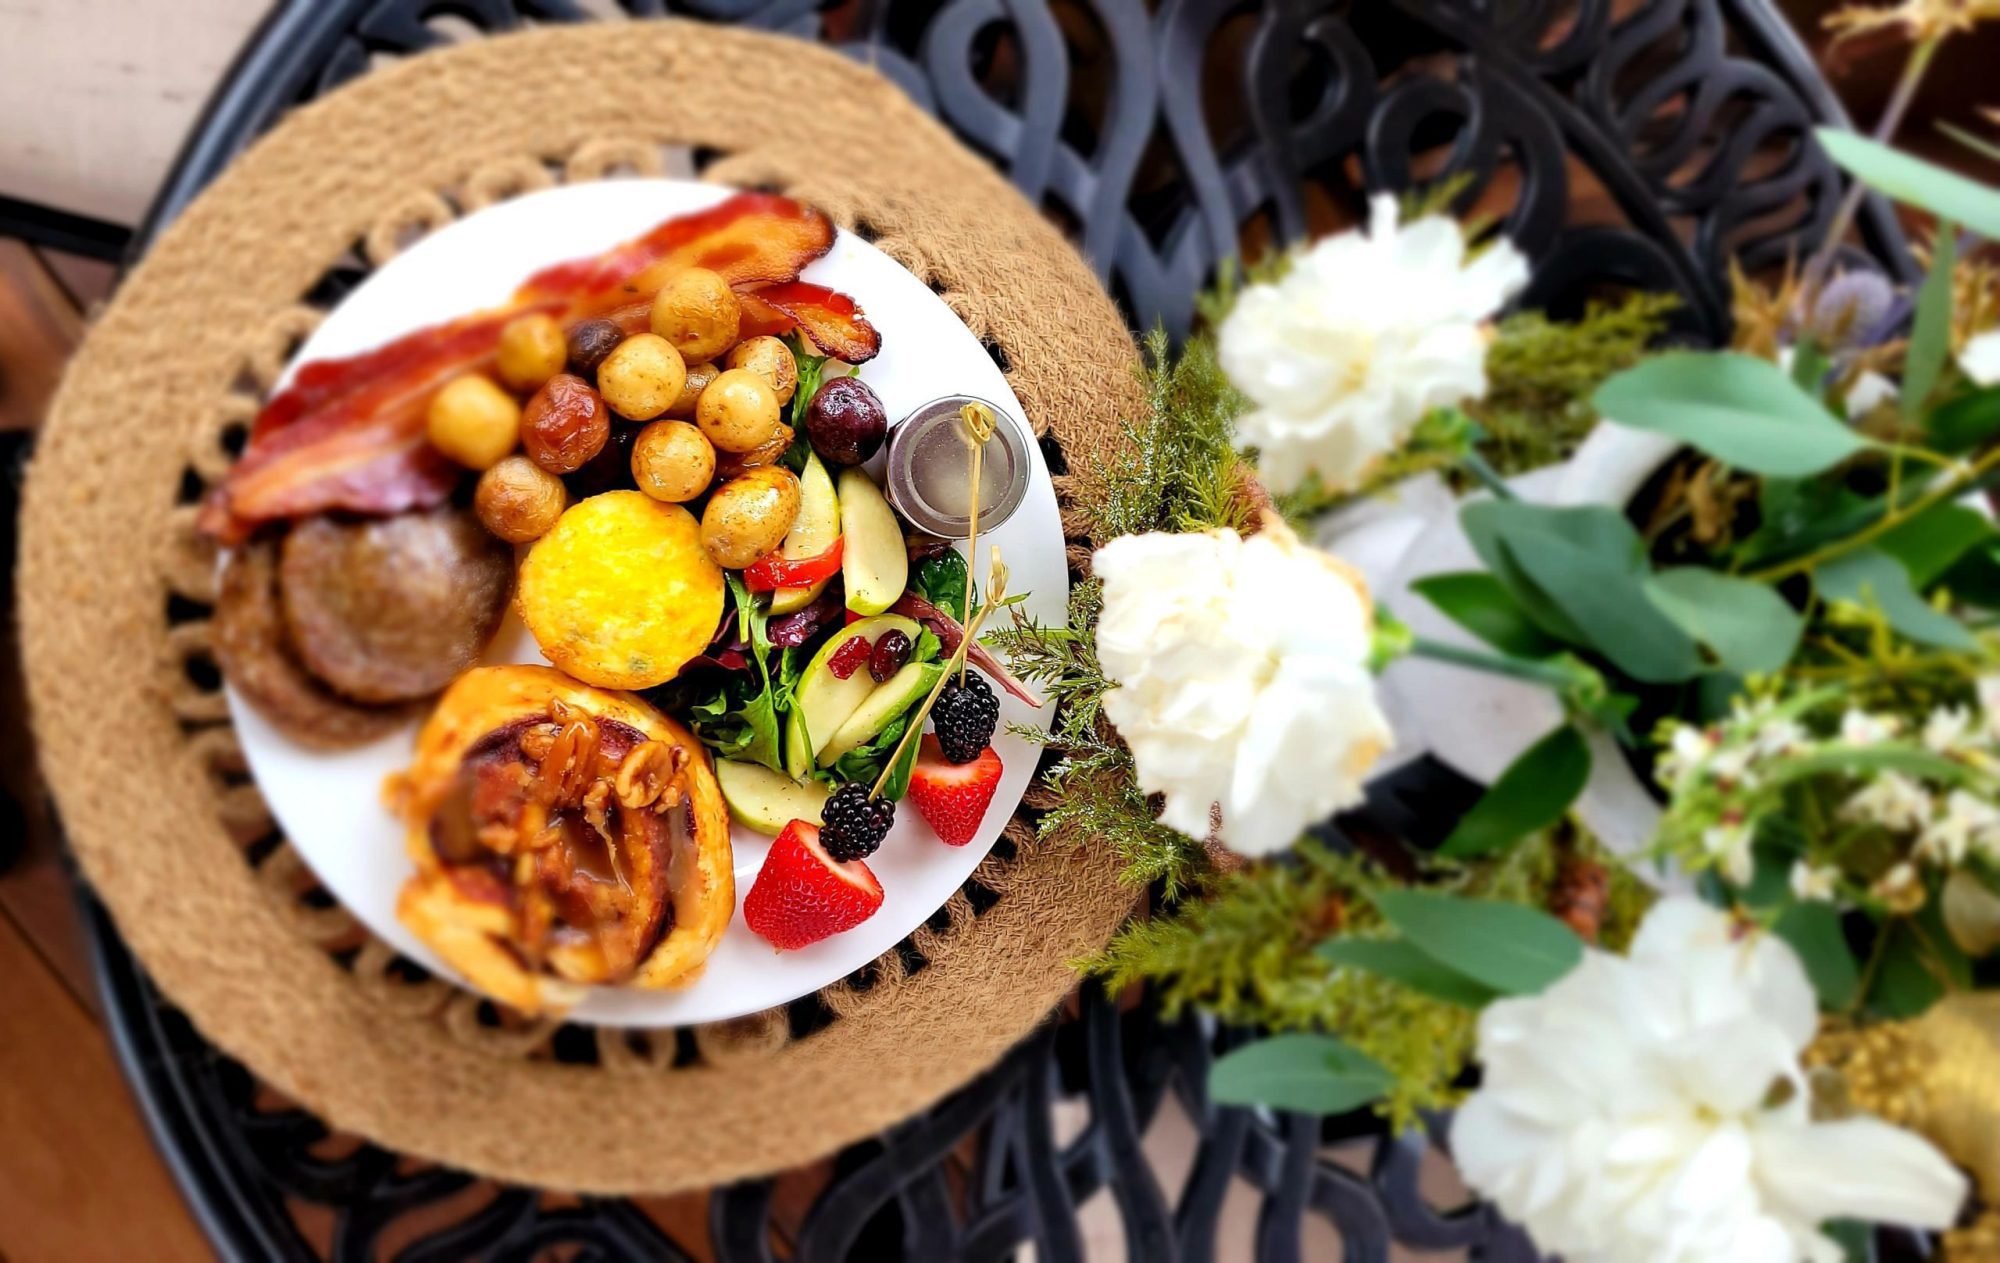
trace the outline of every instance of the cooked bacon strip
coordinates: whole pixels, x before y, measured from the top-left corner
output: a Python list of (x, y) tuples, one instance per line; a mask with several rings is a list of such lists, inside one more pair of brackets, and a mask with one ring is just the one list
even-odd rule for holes
[(880, 351), (880, 336), (851, 297), (816, 284), (798, 280), (738, 290), (742, 311), (741, 333), (744, 337), (785, 333), (797, 328), (825, 354), (855, 365), (873, 358)]
[(606, 315), (630, 329), (644, 328), (651, 295), (668, 275), (685, 267), (707, 267), (742, 286), (790, 280), (831, 246), (835, 232), (825, 215), (783, 197), (743, 192), (707, 210), (673, 219), (602, 254), (549, 268), (531, 278), (506, 306), (417, 331), (356, 357), (307, 364), (258, 416), (244, 455), (203, 505), (200, 528), (225, 543), (240, 543), (262, 522), (336, 509), (379, 514), (440, 503), (456, 483), (459, 472), (428, 445), (424, 433), (427, 402), (436, 389), (456, 375), (490, 368), (500, 329), (515, 316), (540, 310), (568, 325)]

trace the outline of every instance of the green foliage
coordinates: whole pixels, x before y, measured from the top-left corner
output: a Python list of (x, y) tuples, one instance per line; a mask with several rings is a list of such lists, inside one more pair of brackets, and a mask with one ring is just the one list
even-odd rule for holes
[(1111, 461), (1099, 461), (1095, 471), (1104, 491), (1099, 503), (1084, 507), (1096, 536), (1104, 539), (1156, 530), (1191, 531), (1219, 526), (1247, 529), (1254, 515), (1243, 495), (1248, 470), (1233, 446), (1234, 421), (1242, 407), (1241, 397), (1221, 370), (1211, 337), (1191, 338), (1178, 358), (1172, 355), (1165, 332), (1157, 328), (1146, 337), (1148, 418), (1127, 430), (1127, 441)]
[(1539, 909), (1504, 902), (1418, 889), (1381, 889), (1372, 895), (1378, 910), (1408, 941), (1443, 965), (1505, 995), (1536, 994), (1571, 971), (1582, 960), (1582, 942), (1567, 925)]
[(1865, 137), (1840, 129), (1820, 126), (1813, 134), (1831, 158), (1862, 182), (1896, 200), (1930, 211), (1940, 219), (1959, 223), (1987, 239), (2000, 239), (2000, 192), (1989, 187)]
[[(1073, 585), (1066, 627), (1042, 627), (1016, 611), (1014, 624), (985, 636), (985, 642), (1005, 656), (1017, 677), (1039, 686), (1056, 717), (1044, 741), (1061, 756), (1044, 774), (1044, 782), (1056, 804), (1038, 822), (1039, 837), (1078, 845), (1088, 840), (1107, 847), (1123, 861), (1122, 879), (1141, 886), (1159, 881), (1170, 898), (1181, 894), (1207, 863), (1201, 844), (1157, 821), (1154, 809), (1136, 787), (1132, 757), (1102, 716), (1102, 698), (1113, 686), (1098, 661), (1093, 634), (1101, 607), (1101, 585), (1093, 579)], [(1023, 736), (1040, 737), (1034, 730), (1021, 730)]]
[(1539, 658), (1556, 652), (1560, 645), (1538, 629), (1495, 576), (1485, 570), (1433, 574), (1417, 580), (1410, 587), (1461, 626), (1496, 649), (1516, 657)]
[(1779, 671), (1789, 662), (1798, 645), (1804, 621), (1785, 599), (1766, 585), (1695, 565), (1661, 570), (1646, 583), (1646, 593), (1653, 603), (1688, 634), (1712, 650), (1722, 668), (1744, 675)]
[(1520, 755), (1461, 819), (1438, 851), (1447, 858), (1467, 858), (1499, 853), (1558, 822), (1583, 789), (1591, 770), (1591, 754), (1582, 734), (1571, 724), (1562, 724)]
[(1485, 397), (1464, 406), (1487, 432), (1480, 451), (1502, 474), (1520, 473), (1568, 458), (1599, 418), (1590, 403), (1591, 396), (1607, 379), (1639, 362), (1664, 333), (1679, 301), (1675, 295), (1634, 292), (1614, 302), (1591, 302), (1580, 321), (1555, 322), (1538, 312), (1520, 312), (1499, 320), (1487, 357), (1488, 390)]
[(1264, 1039), (1233, 1050), (1212, 1065), (1209, 1081), (1210, 1096), (1223, 1105), (1263, 1105), (1276, 1109), (1335, 1115), (1356, 1109), (1386, 1094), (1393, 1086), (1393, 1077), (1379, 1063), (1336, 1039), (1319, 1034), (1291, 1033)]
[(1797, 386), (1774, 362), (1743, 354), (1676, 351), (1652, 357), (1604, 383), (1593, 397), (1598, 412), (1620, 424), (1674, 437), (1731, 466), (1759, 474), (1798, 477), (1819, 473), (1863, 450), (1867, 441), (1826, 410), (1819, 400)]
[(1920, 420), (1949, 354), (1952, 319), (1953, 281), (1956, 258), (1957, 227), (1947, 220), (1937, 226), (1933, 259), (1928, 273), (1917, 296), (1915, 318), (1905, 356), (1900, 401), (1905, 418)]
[(1796, 950), (1823, 1008), (1838, 1012), (1844, 1010), (1852, 1003), (1859, 980), (1857, 966), (1843, 934), (1838, 910), (1830, 902), (1795, 902), (1785, 908), (1773, 925), (1773, 930)]
[(1822, 599), (1848, 601), (1877, 608), (1892, 628), (1914, 640), (1966, 651), (1978, 647), (1974, 636), (1961, 622), (1925, 601), (1913, 586), (1909, 572), (1891, 556), (1875, 547), (1852, 550), (1816, 569), (1816, 588)]
[(1315, 950), (1322, 959), (1337, 966), (1350, 966), (1399, 982), (1415, 991), (1476, 1011), (1499, 994), (1489, 987), (1444, 964), (1408, 940), (1400, 938), (1342, 938), (1323, 943)]

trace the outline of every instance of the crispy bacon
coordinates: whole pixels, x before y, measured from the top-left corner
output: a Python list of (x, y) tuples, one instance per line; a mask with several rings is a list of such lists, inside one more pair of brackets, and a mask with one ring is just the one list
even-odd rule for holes
[[(823, 214), (780, 196), (742, 192), (707, 210), (673, 219), (600, 255), (554, 266), (530, 278), (506, 306), (417, 331), (359, 356), (306, 364), (256, 419), (244, 456), (210, 495), (200, 514), (200, 528), (226, 544), (240, 543), (262, 522), (338, 509), (381, 515), (439, 503), (449, 495), (460, 474), (425, 439), (425, 413), (434, 390), (455, 376), (490, 368), (501, 327), (518, 315), (541, 310), (568, 325), (606, 315), (630, 329), (644, 328), (650, 298), (667, 276), (686, 267), (710, 267), (738, 286), (790, 281), (831, 246), (835, 231)], [(860, 315), (845, 296), (835, 295), (856, 321)]]
[(813, 283), (794, 280), (784, 283), (757, 286), (737, 292), (743, 311), (741, 331), (744, 337), (788, 332), (796, 328), (826, 354), (854, 365), (870, 360), (880, 351), (880, 336), (851, 297)]

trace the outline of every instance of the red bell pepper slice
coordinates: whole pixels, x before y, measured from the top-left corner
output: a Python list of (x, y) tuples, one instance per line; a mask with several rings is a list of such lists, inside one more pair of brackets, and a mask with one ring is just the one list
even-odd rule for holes
[(804, 587), (831, 577), (840, 571), (844, 547), (844, 537), (837, 537), (827, 549), (811, 557), (788, 559), (775, 552), (758, 559), (743, 571), (742, 576), (746, 587), (753, 592), (765, 592), (787, 587)]

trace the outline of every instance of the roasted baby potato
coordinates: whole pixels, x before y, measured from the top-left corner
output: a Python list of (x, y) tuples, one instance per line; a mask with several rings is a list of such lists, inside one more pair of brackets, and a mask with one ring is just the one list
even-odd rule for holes
[(427, 410), (427, 436), (433, 446), (455, 462), (473, 469), (486, 469), (514, 450), (519, 440), (522, 412), (520, 405), (491, 380), (475, 373), (452, 378), (432, 397)]
[(780, 424), (779, 403), (768, 382), (756, 373), (745, 369), (731, 369), (723, 371), (702, 393), (696, 406), (696, 423), (718, 449), (727, 452), (748, 452), (766, 444), (774, 437)]
[(633, 477), (639, 489), (654, 499), (671, 503), (682, 503), (694, 499), (707, 490), (714, 477), (717, 459), (714, 448), (695, 426), (684, 421), (660, 420), (648, 424), (638, 435), (630, 456)]
[(781, 465), (757, 467), (717, 489), (704, 510), (700, 530), (701, 541), (709, 557), (718, 565), (728, 569), (740, 569), (779, 547), (797, 516), (801, 500), (801, 485), (797, 476)]
[(503, 382), (516, 392), (532, 392), (565, 367), (568, 354), (566, 338), (559, 323), (547, 313), (532, 313), (512, 319), (502, 328), (497, 349), (496, 368)]
[(611, 408), (627, 419), (638, 421), (650, 420), (662, 414), (680, 396), (687, 376), (683, 357), (665, 339), (653, 334), (638, 334), (624, 340), (600, 365), (597, 371), (598, 388)]
[(722, 276), (708, 269), (691, 268), (670, 278), (657, 293), (650, 315), (651, 331), (667, 340), (689, 361), (712, 360), (737, 342), (741, 315), (739, 300)]
[(651, 499), (638, 491), (613, 491), (583, 500), (566, 511), (553, 529), (533, 544), (520, 567), (516, 601), (521, 616), (549, 661), (579, 680), (606, 688), (641, 689), (667, 682), (708, 645), (721, 618), (725, 587), (722, 573), (703, 549), (702, 530), (688, 510)]
[(681, 393), (667, 409), (666, 416), (676, 419), (690, 421), (694, 418), (699, 397), (705, 389), (722, 371), (715, 363), (708, 361), (687, 363), (685, 380)]
[(569, 502), (563, 481), (519, 454), (509, 456), (484, 472), (479, 479), (474, 494), (474, 509), (487, 531), (510, 543), (525, 543), (540, 537), (552, 528)]
[(790, 348), (778, 337), (763, 335), (744, 340), (731, 350), (726, 359), (726, 368), (753, 371), (771, 386), (779, 405), (783, 406), (793, 398), (798, 380), (797, 361)]
[(524, 453), (537, 465), (551, 474), (569, 474), (582, 467), (606, 445), (611, 426), (604, 399), (581, 378), (564, 372), (549, 378), (528, 402), (521, 416), (520, 437)]

